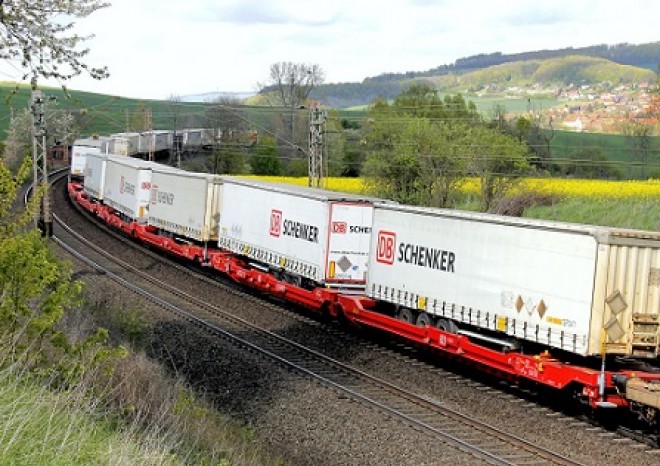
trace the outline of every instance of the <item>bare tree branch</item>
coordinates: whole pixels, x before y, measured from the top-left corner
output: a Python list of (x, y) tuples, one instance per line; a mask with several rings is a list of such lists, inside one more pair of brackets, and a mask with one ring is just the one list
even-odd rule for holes
[(269, 82), (264, 85), (259, 85), (262, 91), (274, 92), (277, 102), (274, 104), (292, 108), (297, 108), (306, 103), (313, 88), (323, 83), (325, 79), (325, 73), (319, 65), (315, 64), (296, 63), (288, 62), (279, 62), (271, 65), (270, 70)]

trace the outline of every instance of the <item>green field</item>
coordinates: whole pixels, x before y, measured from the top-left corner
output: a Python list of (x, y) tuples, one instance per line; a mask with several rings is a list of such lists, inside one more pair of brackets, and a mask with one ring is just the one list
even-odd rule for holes
[(645, 160), (641, 159), (639, 154), (635, 153), (630, 139), (624, 135), (588, 133), (580, 133), (564, 131), (556, 131), (549, 133), (551, 138), (551, 151), (553, 159), (562, 160), (577, 152), (581, 149), (593, 147), (599, 149), (607, 158), (610, 164), (618, 169), (624, 178), (643, 178), (660, 176), (660, 137), (650, 137), (650, 146)]
[[(489, 119), (493, 116), (493, 110), (496, 105), (504, 109), (506, 113), (521, 114), (527, 112), (542, 112), (550, 108), (558, 105), (558, 99), (549, 97), (516, 97), (494, 96), (484, 96), (464, 95), (465, 100), (473, 102), (479, 112)], [(443, 99), (445, 94), (440, 94)]]
[[(200, 103), (179, 103), (175, 105), (170, 101), (142, 100), (87, 92), (71, 91), (68, 97), (61, 88), (40, 88), (47, 97), (54, 97), (57, 103), (55, 109), (70, 112), (74, 117), (77, 127), (77, 131), (80, 135), (99, 134), (107, 134), (124, 131), (128, 123), (145, 108), (151, 108), (154, 128), (169, 128), (173, 127), (175, 116), (180, 122), (195, 121), (202, 111), (205, 105)], [(28, 108), (31, 95), (31, 91), (28, 86), (21, 86), (17, 89), (14, 84), (2, 83), (0, 87), (0, 131), (4, 132), (8, 129), (11, 115)]]

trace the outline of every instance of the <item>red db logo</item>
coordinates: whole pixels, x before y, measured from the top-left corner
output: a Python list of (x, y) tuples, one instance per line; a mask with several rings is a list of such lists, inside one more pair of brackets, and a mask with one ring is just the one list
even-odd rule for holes
[(270, 225), (270, 235), (276, 237), (280, 237), (281, 232), (282, 216), (282, 212), (278, 210), (273, 209), (271, 212)]
[(332, 222), (332, 233), (337, 234), (346, 234), (347, 230), (348, 230), (348, 226), (346, 222)]
[(376, 258), (377, 262), (390, 265), (394, 263), (396, 239), (396, 233), (385, 231), (379, 231), (377, 241), (377, 253)]

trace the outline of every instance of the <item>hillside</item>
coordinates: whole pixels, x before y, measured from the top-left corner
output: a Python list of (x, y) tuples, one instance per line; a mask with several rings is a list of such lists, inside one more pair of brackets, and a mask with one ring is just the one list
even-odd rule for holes
[[(466, 87), (457, 85), (460, 78), (467, 74), (488, 70), (506, 81), (508, 72), (521, 77), (517, 82), (513, 77), (510, 86), (524, 85), (528, 78), (522, 78), (534, 73), (541, 68), (535, 78), (541, 83), (546, 75), (559, 82), (588, 83), (592, 84), (607, 81), (615, 83), (622, 77), (623, 82), (648, 81), (656, 78), (654, 73), (660, 64), (660, 41), (637, 45), (628, 44), (606, 45), (597, 45), (587, 47), (532, 51), (510, 54), (494, 53), (476, 55), (457, 59), (454, 63), (443, 65), (424, 71), (408, 71), (404, 73), (385, 73), (378, 76), (365, 78), (361, 83), (347, 83), (331, 84), (320, 86), (313, 91), (312, 98), (322, 102), (329, 106), (342, 108), (369, 104), (376, 95), (391, 100), (416, 79), (424, 79), (436, 82), (448, 89)], [(478, 75), (471, 77), (478, 87), (480, 82), (485, 85), (490, 83), (487, 72), (485, 76)], [(579, 55), (586, 60), (590, 57), (600, 60), (586, 63), (576, 59)], [(514, 66), (512, 70), (507, 70), (506, 65)], [(545, 63), (546, 66), (534, 65), (534, 63)], [(574, 65), (579, 69), (574, 71), (571, 69)]]
[(539, 89), (559, 88), (574, 85), (587, 85), (608, 83), (612, 86), (623, 84), (638, 84), (644, 82), (653, 82), (656, 77), (654, 72), (647, 69), (618, 64), (606, 59), (583, 56), (569, 56), (544, 60), (530, 60), (501, 64), (463, 74), (454, 74), (425, 78), (420, 77), (442, 91), (468, 92), (487, 91), (494, 93), (513, 87), (533, 87)]
[[(144, 100), (73, 90), (68, 90), (68, 96), (60, 87), (39, 87), (47, 97), (55, 99), (55, 104), (49, 104), (52, 108), (69, 113), (74, 118), (74, 126), (77, 133), (87, 135), (95, 133), (102, 134), (124, 131), (127, 123), (131, 124), (138, 118), (135, 114), (141, 114), (143, 119), (145, 109), (150, 107), (154, 128), (172, 128), (174, 118), (178, 118), (180, 126), (184, 122), (189, 127), (200, 126), (199, 117), (204, 112), (205, 104), (193, 102), (175, 103), (163, 100)], [(0, 140), (4, 139), (9, 126), (10, 116), (23, 111), (29, 107), (31, 92), (29, 85), (20, 84), (17, 88), (16, 83), (0, 82)]]

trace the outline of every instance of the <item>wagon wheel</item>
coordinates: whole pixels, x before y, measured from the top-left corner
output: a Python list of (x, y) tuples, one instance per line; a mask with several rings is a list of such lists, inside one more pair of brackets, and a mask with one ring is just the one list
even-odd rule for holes
[(398, 319), (405, 322), (409, 323), (413, 323), (415, 322), (415, 318), (414, 314), (412, 310), (407, 308), (401, 308), (398, 313)]
[(432, 321), (430, 316), (425, 312), (420, 312), (420, 313), (417, 318), (416, 322), (417, 326), (421, 327), (430, 326), (432, 325)]
[(452, 320), (443, 318), (439, 318), (436, 323), (436, 328), (449, 333), (458, 333), (459, 328), (458, 327)]

